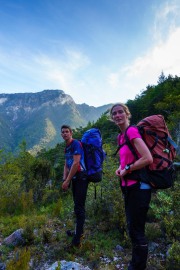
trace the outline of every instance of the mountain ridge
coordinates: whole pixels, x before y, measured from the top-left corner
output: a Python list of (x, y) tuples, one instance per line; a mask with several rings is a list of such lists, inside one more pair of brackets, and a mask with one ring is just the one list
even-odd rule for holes
[(60, 126), (65, 123), (68, 124), (74, 128), (86, 126), (88, 122), (96, 121), (112, 104), (108, 104), (98, 107), (90, 106), (86, 103), (80, 104), (76, 104), (71, 96), (66, 94), (63, 90), (58, 90), (48, 89), (40, 92), (32, 93), (24, 93), (0, 94), (0, 131), (1, 149), (8, 151), (16, 152), (21, 142), (26, 140), (27, 149), (33, 152), (37, 152), (43, 148), (47, 148), (54, 147), (57, 143), (62, 141), (60, 134)]

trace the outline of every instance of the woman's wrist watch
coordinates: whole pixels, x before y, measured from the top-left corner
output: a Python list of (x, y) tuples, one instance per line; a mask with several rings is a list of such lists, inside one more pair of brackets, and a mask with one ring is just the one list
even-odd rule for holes
[(129, 172), (131, 172), (131, 167), (130, 169), (131, 164), (127, 164), (125, 167), (125, 170)]

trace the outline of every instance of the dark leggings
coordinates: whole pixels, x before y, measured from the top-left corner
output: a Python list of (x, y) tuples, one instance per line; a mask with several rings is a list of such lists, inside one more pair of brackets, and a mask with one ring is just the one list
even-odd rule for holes
[(81, 236), (83, 233), (85, 218), (85, 204), (87, 192), (88, 185), (88, 181), (86, 175), (79, 173), (72, 181), (72, 188), (74, 204), (74, 210), (76, 218), (76, 229), (75, 236), (77, 241), (79, 241)]
[(128, 269), (137, 270), (143, 270), (146, 268), (146, 264), (148, 253), (148, 245), (147, 240), (145, 236), (145, 225), (147, 214), (149, 208), (149, 204), (151, 199), (151, 189), (141, 189), (138, 187), (134, 187), (136, 188), (129, 188), (131, 189), (126, 188), (126, 190), (123, 190), (125, 202), (125, 209), (127, 222), (128, 232), (129, 230), (129, 235), (131, 239), (133, 247), (132, 248), (132, 260)]

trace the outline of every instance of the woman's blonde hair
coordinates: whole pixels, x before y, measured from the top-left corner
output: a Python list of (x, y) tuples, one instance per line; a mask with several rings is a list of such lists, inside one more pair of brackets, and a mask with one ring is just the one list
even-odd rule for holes
[(117, 106), (121, 106), (124, 110), (126, 114), (128, 117), (129, 120), (131, 118), (131, 114), (128, 107), (123, 103), (117, 103), (113, 105), (110, 110), (110, 116), (112, 120), (113, 118), (112, 117), (112, 113), (113, 109)]

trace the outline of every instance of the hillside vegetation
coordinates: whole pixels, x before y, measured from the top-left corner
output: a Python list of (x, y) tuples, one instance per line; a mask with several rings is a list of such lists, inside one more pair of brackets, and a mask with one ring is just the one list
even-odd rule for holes
[[(88, 265), (92, 269), (125, 269), (131, 256), (131, 247), (129, 238), (127, 234), (123, 200), (115, 170), (118, 165), (118, 157), (113, 157), (116, 147), (116, 138), (119, 131), (115, 125), (109, 120), (109, 114), (107, 110), (96, 122), (89, 122), (86, 127), (80, 127), (74, 130), (74, 137), (80, 139), (84, 131), (92, 127), (98, 127), (101, 131), (103, 139), (103, 146), (107, 154), (103, 169), (104, 175), (101, 183), (89, 185), (86, 205), (87, 215), (85, 227), (85, 238), (81, 249), (70, 252), (65, 248), (70, 242), (65, 233), (67, 229), (73, 229), (73, 207), (71, 189), (64, 193), (61, 188), (64, 160), (64, 143), (60, 143), (50, 150), (42, 149), (35, 157), (27, 151), (25, 140), (19, 145), (19, 153), (15, 156), (11, 153), (0, 152), (0, 267), (6, 266), (6, 270), (36, 270), (44, 269), (56, 261), (64, 260), (69, 261), (77, 261), (84, 265)], [(180, 186), (180, 174), (177, 168), (177, 177), (172, 188), (153, 192), (146, 229), (146, 233), (150, 244), (150, 251), (147, 269), (170, 269), (180, 269)], [(180, 145), (180, 78), (171, 76), (165, 77), (162, 73), (156, 86), (150, 86), (133, 100), (128, 100), (127, 103), (133, 116), (131, 123), (135, 124), (144, 117), (154, 114), (162, 114), (165, 118), (170, 132), (174, 140)], [(20, 228), (23, 229), (24, 242), (19, 245), (11, 246), (3, 245), (3, 240), (12, 233)], [(176, 162), (180, 161), (177, 155)]]
[(80, 126), (86, 126), (89, 120), (96, 121), (107, 108), (109, 105), (97, 107), (90, 106), (86, 104), (76, 104), (72, 97), (66, 94), (61, 90), (45, 90), (40, 92), (32, 93), (0, 94), (0, 149), (3, 149), (8, 152), (17, 153), (19, 144), (25, 139), (27, 150), (34, 154), (35, 154), (43, 148), (52, 148), (60, 141), (64, 141), (59, 136), (59, 127), (67, 121), (73, 128)]

